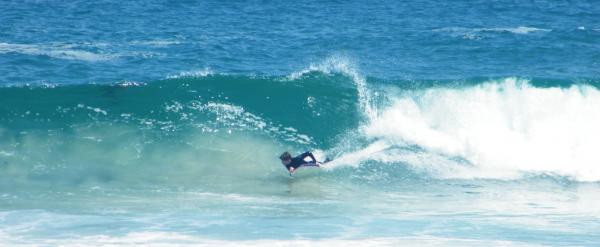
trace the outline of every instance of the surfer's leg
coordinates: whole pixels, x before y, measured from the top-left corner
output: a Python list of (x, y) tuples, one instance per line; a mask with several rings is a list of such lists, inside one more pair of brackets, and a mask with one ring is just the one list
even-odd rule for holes
[(301, 167), (310, 167), (310, 166), (314, 167), (318, 167), (320, 166), (316, 163), (310, 162), (306, 163), (303, 164), (299, 166)]

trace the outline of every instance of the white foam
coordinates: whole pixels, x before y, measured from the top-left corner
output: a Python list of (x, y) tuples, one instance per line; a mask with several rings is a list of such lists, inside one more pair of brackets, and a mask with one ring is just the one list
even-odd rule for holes
[[(268, 134), (281, 137), (286, 140), (303, 144), (310, 144), (313, 142), (311, 137), (298, 132), (299, 131), (291, 127), (273, 126), (272, 123), (267, 123), (259, 116), (247, 111), (242, 107), (238, 105), (213, 102), (201, 103), (197, 101), (194, 101), (184, 107), (191, 109), (211, 113), (215, 115), (215, 122), (221, 125), (236, 129), (251, 129), (260, 130)], [(200, 128), (210, 132), (217, 132), (218, 130), (206, 125), (201, 125)], [(174, 112), (180, 111), (176, 105), (167, 105), (166, 110)], [(227, 131), (231, 134), (231, 128)]]
[(76, 60), (91, 61), (89, 62), (110, 60), (114, 58), (114, 56), (106, 54), (100, 54), (87, 51), (79, 49), (75, 49), (71, 48), (73, 46), (62, 44), (20, 44), (0, 43), (0, 53), (7, 53), (12, 52), (30, 55), (43, 55), (61, 59)]
[(77, 107), (80, 108), (84, 108), (91, 111), (105, 115), (109, 114), (108, 113), (107, 111), (102, 109), (98, 107), (85, 106), (84, 104), (78, 104)]
[(164, 47), (173, 45), (177, 45), (182, 44), (182, 41), (174, 39), (156, 39), (156, 40), (136, 41), (132, 41), (131, 44), (138, 45), (145, 45), (159, 47)]
[(207, 107), (204, 109), (207, 109), (217, 113), (228, 115), (240, 115), (244, 112), (244, 108), (240, 106), (229, 104), (217, 103), (213, 102), (209, 102), (203, 106)]
[(518, 26), (520, 27), (512, 28), (485, 28), (477, 30), (479, 31), (485, 31), (504, 32), (509, 32), (517, 34), (528, 34), (534, 32), (548, 32), (552, 30), (548, 29), (545, 29), (532, 27)]
[(42, 81), (36, 81), (32, 82), (15, 82), (7, 83), (0, 85), (0, 88), (21, 88), (25, 87), (32, 88), (55, 88), (55, 87), (64, 85), (64, 84), (52, 82)]
[(121, 87), (132, 87), (143, 86), (147, 84), (143, 82), (127, 81), (122, 81), (115, 84)]
[[(380, 140), (374, 143), (386, 143), (391, 147), (416, 145), (439, 158), (444, 156), (451, 165), (458, 156), (474, 167), (468, 172), (457, 172), (454, 168), (446, 171), (446, 176), (459, 177), (511, 177), (525, 173), (550, 173), (574, 178), (581, 181), (600, 181), (600, 156), (596, 150), (600, 145), (600, 91), (590, 86), (576, 85), (566, 88), (535, 88), (526, 81), (509, 78), (499, 82), (492, 82), (466, 88), (435, 88), (419, 91), (409, 91), (395, 97), (393, 103), (363, 127), (362, 131), (367, 138)], [(419, 167), (442, 163), (438, 160), (424, 160), (411, 162)], [(407, 161), (406, 153), (401, 153), (395, 158), (388, 152), (385, 158), (391, 161)], [(373, 156), (369, 148), (355, 153), (356, 160)], [(383, 144), (376, 144), (381, 148)]]
[(120, 236), (98, 235), (91, 235), (65, 239), (29, 239), (18, 238), (6, 233), (0, 232), (0, 244), (4, 244), (8, 246), (23, 245), (28, 245), (91, 246), (207, 246), (316, 246), (424, 246), (536, 246), (529, 244), (507, 241), (482, 240), (470, 239), (447, 238), (425, 235), (388, 238), (319, 239), (321, 240), (301, 239), (278, 240), (274, 239), (242, 240), (224, 240), (214, 239), (178, 233), (158, 231), (146, 231), (144, 232), (133, 232)]
[(515, 34), (524, 35), (537, 32), (549, 32), (553, 29), (547, 29), (531, 27), (521, 26), (516, 27), (505, 27), (483, 28), (476, 28), (454, 27), (449, 27), (431, 30), (437, 32), (445, 32), (449, 33), (453, 35), (458, 35), (464, 38), (469, 39), (476, 39), (480, 38), (478, 34), (485, 32), (500, 32), (498, 33), (506, 32)]
[(189, 78), (199, 78), (208, 76), (214, 74), (212, 70), (209, 68), (204, 68), (204, 69), (189, 71), (184, 71), (179, 73), (179, 74), (173, 75), (169, 75), (165, 78), (168, 79)]

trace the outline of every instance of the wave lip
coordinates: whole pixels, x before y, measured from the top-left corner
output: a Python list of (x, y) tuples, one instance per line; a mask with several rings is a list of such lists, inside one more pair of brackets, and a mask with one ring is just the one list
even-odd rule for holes
[(329, 75), (334, 73), (338, 73), (348, 77), (351, 79), (357, 91), (360, 110), (366, 117), (371, 118), (376, 115), (376, 108), (372, 108), (372, 94), (367, 85), (367, 80), (360, 73), (356, 64), (351, 61), (348, 57), (342, 56), (331, 56), (320, 63), (312, 63), (308, 68), (295, 72), (294, 72), (287, 76), (287, 80), (296, 80), (312, 72), (320, 72)]

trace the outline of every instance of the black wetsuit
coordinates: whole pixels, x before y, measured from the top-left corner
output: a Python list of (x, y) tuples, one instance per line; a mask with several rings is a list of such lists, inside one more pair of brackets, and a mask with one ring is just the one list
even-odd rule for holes
[[(290, 167), (293, 167), (295, 169), (296, 169), (301, 166), (317, 166), (316, 163), (317, 162), (312, 153), (308, 152), (306, 152), (302, 154), (291, 159), (291, 161), (286, 167), (289, 171)], [(304, 161), (306, 160), (303, 159), (307, 157), (310, 157), (312, 160), (312, 162)]]

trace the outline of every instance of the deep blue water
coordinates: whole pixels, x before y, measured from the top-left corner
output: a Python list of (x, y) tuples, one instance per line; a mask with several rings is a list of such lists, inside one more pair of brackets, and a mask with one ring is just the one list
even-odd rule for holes
[(142, 3), (131, 1), (7, 1), (0, 8), (3, 13), (0, 17), (1, 83), (109, 83), (122, 80), (147, 81), (162, 79), (168, 75), (208, 68), (219, 73), (264, 74), (288, 74), (333, 55), (349, 57), (365, 75), (381, 78), (420, 79), (460, 79), (476, 77), (499, 77), (512, 76), (571, 80), (598, 78), (600, 28), (596, 18), (600, 8), (591, 1), (406, 1), (381, 1), (377, 3), (358, 1), (299, 1), (294, 3), (262, 1), (178, 1), (146, 1)]
[[(538, 246), (596, 246), (600, 244), (600, 172), (597, 148), (600, 144), (600, 6), (593, 1), (284, 1), (110, 1), (5, 1), (0, 4), (0, 245), (20, 246), (96, 245), (320, 245)], [(322, 169), (301, 169), (291, 178), (276, 159), (285, 150), (296, 153), (312, 149), (319, 158), (335, 158)]]

